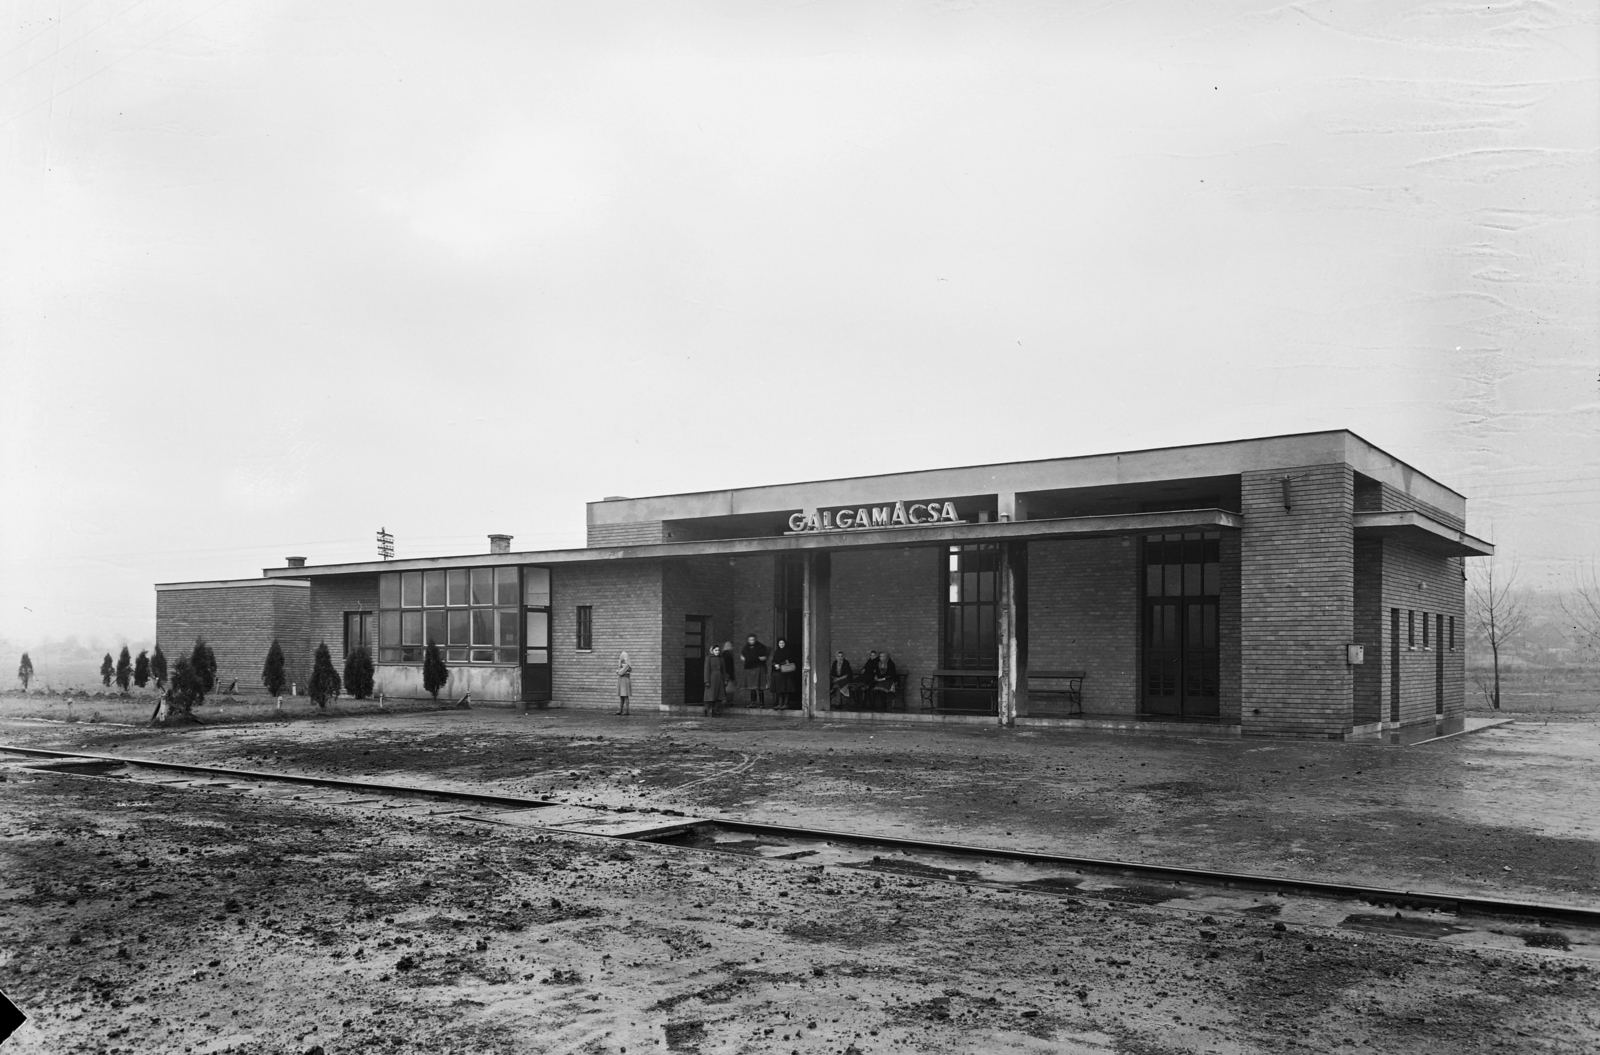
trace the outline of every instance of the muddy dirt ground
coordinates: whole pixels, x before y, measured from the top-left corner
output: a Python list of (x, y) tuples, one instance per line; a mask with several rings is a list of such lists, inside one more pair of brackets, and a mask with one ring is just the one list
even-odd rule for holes
[[(1468, 949), (1435, 942), (1153, 907), (977, 890), (934, 882), (448, 820), (191, 791), (10, 767), (0, 790), (0, 985), (34, 1017), (6, 1050), (153, 1052), (551, 1051), (960, 1052), (1590, 1051), (1600, 1047), (1600, 972), (1553, 949)], [(287, 770), (504, 789), (559, 798), (985, 843), (1006, 842), (1076, 853), (1513, 893), (1550, 900), (1595, 901), (1600, 814), (1590, 806), (1600, 726), (1584, 721), (1505, 729), (1413, 748), (1075, 736), (740, 720), (712, 722), (484, 710), (233, 725), (180, 732), (0, 721), (0, 740)]]

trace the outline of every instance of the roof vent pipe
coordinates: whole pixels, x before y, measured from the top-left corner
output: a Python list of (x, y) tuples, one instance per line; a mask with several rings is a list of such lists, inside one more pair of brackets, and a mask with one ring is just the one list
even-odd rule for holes
[(510, 552), (510, 546), (513, 536), (505, 534), (489, 534), (490, 554), (504, 554)]
[(305, 568), (307, 558), (302, 556), (290, 556), (286, 558), (287, 567), (292, 568)]

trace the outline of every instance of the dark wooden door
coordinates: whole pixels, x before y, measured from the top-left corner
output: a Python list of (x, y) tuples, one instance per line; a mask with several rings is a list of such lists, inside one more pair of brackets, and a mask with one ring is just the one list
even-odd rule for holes
[(704, 663), (708, 646), (709, 620), (706, 616), (685, 616), (684, 645), (684, 700), (686, 704), (698, 703), (703, 699), (704, 677)]
[(1152, 715), (1204, 718), (1216, 717), (1220, 710), (1220, 536), (1212, 531), (1146, 537), (1144, 545), (1143, 653), (1143, 712)]

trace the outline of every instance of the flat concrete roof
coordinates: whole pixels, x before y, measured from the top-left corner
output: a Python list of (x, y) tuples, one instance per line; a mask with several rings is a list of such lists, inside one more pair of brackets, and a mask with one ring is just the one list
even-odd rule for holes
[(1465, 518), (1465, 497), (1345, 429), (1111, 453), (843, 478), (637, 498), (612, 498), (586, 504), (589, 526), (644, 523), (880, 503), (888, 501), (1050, 491), (1233, 475), (1245, 472), (1284, 470), (1316, 465), (1345, 464), (1452, 515)]
[(916, 545), (1079, 538), (1216, 529), (1238, 530), (1243, 524), (1243, 516), (1226, 510), (1205, 509), (1115, 515), (968, 524), (941, 523), (889, 529), (816, 531), (790, 535), (641, 545), (465, 555), (263, 570), (264, 579), (246, 581), (275, 582), (291, 576), (297, 578), (465, 567), (540, 564), (600, 563), (605, 561), (747, 555), (764, 553), (900, 547)]
[[(154, 585), (155, 591), (244, 588), (266, 586), (309, 587), (310, 582), (300, 578), (274, 577), (230, 580), (159, 583)], [(293, 571), (297, 569), (282, 569), (286, 571)]]

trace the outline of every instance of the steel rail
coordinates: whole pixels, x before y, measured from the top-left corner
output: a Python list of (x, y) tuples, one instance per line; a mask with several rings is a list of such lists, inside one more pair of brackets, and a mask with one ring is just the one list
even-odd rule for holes
[[(707, 825), (741, 833), (906, 849), (962, 857), (987, 857), (1207, 886), (1362, 901), (1370, 903), (1437, 909), (1461, 915), (1528, 918), (1600, 928), (1600, 908), (1425, 891), (1403, 890), (1346, 883), (1084, 857), (1029, 850), (934, 841), (723, 818), (697, 818), (692, 826)], [(0, 752), (61, 760), (90, 760), (210, 776), (290, 783), (314, 787), (524, 809), (579, 805), (557, 801), (372, 781), (242, 769), (84, 752), (72, 752), (0, 744)], [(650, 836), (596, 832), (574, 832), (548, 827), (551, 832), (592, 835), (629, 842), (654, 841)], [(660, 813), (665, 816), (683, 816), (679, 812), (634, 808), (623, 811), (602, 805), (581, 804), (598, 812)], [(681, 835), (681, 828), (664, 836)]]

